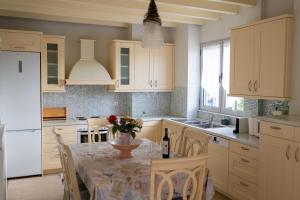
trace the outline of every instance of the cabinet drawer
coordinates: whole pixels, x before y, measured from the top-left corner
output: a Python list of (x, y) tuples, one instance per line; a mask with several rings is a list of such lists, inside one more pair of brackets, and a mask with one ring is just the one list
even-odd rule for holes
[(236, 153), (230, 152), (229, 159), (229, 172), (240, 177), (249, 181), (252, 183), (257, 184), (258, 180), (258, 161), (255, 160), (241, 155)]
[(0, 50), (19, 51), (23, 51), (40, 52), (41, 48), (41, 33), (27, 32), (4, 30), (5, 31), (0, 31)]
[(76, 134), (77, 133), (76, 126), (55, 126), (51, 127), (43, 127), (43, 135), (54, 135), (54, 128), (57, 128), (61, 134), (68, 134), (72, 133)]
[(295, 141), (300, 142), (300, 128), (295, 128)]
[(42, 150), (43, 148), (43, 153), (58, 152), (58, 144), (56, 143), (45, 143), (47, 144), (43, 144)]
[(256, 185), (242, 179), (234, 175), (230, 174), (229, 177), (229, 194), (238, 200), (257, 200), (257, 189), (258, 189)]
[(250, 158), (258, 160), (258, 150), (255, 148), (236, 142), (231, 141), (230, 144), (230, 151), (233, 152), (237, 153)]
[(61, 167), (61, 165), (58, 150), (57, 152), (53, 152), (45, 153), (43, 155), (43, 170), (56, 169), (62, 168)]
[(285, 139), (293, 140), (294, 138), (294, 127), (290, 126), (283, 125), (274, 123), (266, 122), (261, 122), (260, 127), (260, 133), (263, 134), (272, 136)]
[[(77, 135), (75, 134), (63, 134), (62, 137), (64, 143), (67, 144), (72, 144), (77, 143)], [(44, 135), (43, 138), (43, 144), (57, 144), (56, 137), (53, 133), (52, 135)]]

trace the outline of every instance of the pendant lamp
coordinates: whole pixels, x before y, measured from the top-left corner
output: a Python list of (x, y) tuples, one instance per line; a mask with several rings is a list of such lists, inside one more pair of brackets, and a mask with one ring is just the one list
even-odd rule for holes
[(145, 15), (143, 22), (144, 27), (144, 31), (141, 46), (144, 48), (148, 48), (152, 49), (161, 48), (163, 47), (164, 43), (162, 28), (162, 24), (157, 8), (155, 1), (156, 0), (150, 0), (150, 2), (147, 13)]

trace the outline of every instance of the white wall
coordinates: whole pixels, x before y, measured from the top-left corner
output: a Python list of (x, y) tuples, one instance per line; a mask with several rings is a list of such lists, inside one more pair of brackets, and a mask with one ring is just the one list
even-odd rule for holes
[(290, 108), (290, 114), (296, 115), (300, 115), (300, 58), (298, 54), (299, 54), (300, 50), (300, 1), (298, 0), (294, 0), (294, 6), (295, 24), (294, 31), (295, 29), (294, 36), (294, 47), (293, 66), (292, 75), (293, 73), (292, 82), (292, 99), (289, 104)]
[(187, 117), (189, 118), (193, 118), (197, 117), (197, 112), (199, 108), (200, 90), (200, 36), (200, 27), (191, 25), (188, 28), (188, 60), (188, 88), (187, 95), (188, 93), (187, 100)]
[[(262, 18), (268, 18), (284, 14), (289, 13), (293, 13), (293, 8), (294, 0), (262, 0)], [(299, 1), (299, 0), (295, 0), (296, 1), (300, 2)]]
[(235, 15), (224, 15), (222, 16), (221, 20), (209, 22), (205, 25), (202, 26), (200, 34), (200, 40), (202, 43), (205, 42), (217, 40), (226, 38), (230, 37), (230, 32), (231, 28), (237, 26), (241, 25), (261, 19), (261, 0), (258, 0), (256, 6), (251, 8), (247, 7), (241, 7), (240, 12), (239, 14)]
[(95, 55), (96, 59), (102, 63), (106, 67), (108, 67), (108, 46), (111, 41), (115, 39), (127, 39), (127, 29), (125, 28), (102, 26), (81, 24), (69, 23), (56, 22), (36, 20), (28, 19), (16, 18), (0, 17), (0, 28), (16, 29), (27, 30), (40, 31), (49, 34), (66, 36), (66, 54), (65, 58), (66, 62), (66, 73), (68, 76), (68, 73), (75, 63), (79, 60), (80, 56), (80, 45), (79, 40), (80, 38), (89, 39), (95, 39)]

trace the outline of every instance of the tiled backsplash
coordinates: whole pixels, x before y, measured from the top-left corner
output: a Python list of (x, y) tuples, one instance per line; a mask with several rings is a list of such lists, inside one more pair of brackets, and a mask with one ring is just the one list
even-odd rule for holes
[(155, 116), (162, 116), (170, 114), (170, 109), (171, 93), (121, 93), (109, 92), (105, 86), (66, 86), (66, 93), (44, 93), (43, 98), (43, 103), (44, 107), (67, 107), (69, 117), (82, 116), (107, 116), (111, 114), (122, 115), (140, 116), (144, 112), (146, 113), (143, 115), (148, 117)]
[[(44, 93), (43, 98), (43, 105), (46, 107), (67, 107), (69, 117), (82, 116), (86, 116), (86, 117), (95, 115), (106, 116), (111, 114), (126, 115), (137, 117), (142, 115), (146, 117), (175, 115), (184, 117), (186, 115), (187, 97), (186, 99), (187, 91), (185, 88), (176, 88), (176, 92), (156, 92), (134, 93), (122, 93), (108, 92), (106, 86), (66, 86), (66, 93)], [(272, 110), (275, 110), (276, 106), (280, 110), (289, 110), (288, 101), (255, 100), (246, 99), (245, 102), (244, 112), (238, 115), (246, 117), (260, 115), (271, 115)], [(216, 115), (216, 119), (220, 118), (224, 118), (224, 115)], [(201, 117), (208, 117), (206, 115), (200, 112)], [(231, 113), (226, 113), (230, 115)]]

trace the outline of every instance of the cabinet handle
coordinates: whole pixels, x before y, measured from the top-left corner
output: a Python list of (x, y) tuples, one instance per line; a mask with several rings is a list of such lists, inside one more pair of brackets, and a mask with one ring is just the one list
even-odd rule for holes
[(257, 82), (258, 84), (257, 79), (254, 83), (254, 91), (257, 92)]
[(249, 163), (249, 160), (245, 159), (246, 158), (241, 158), (241, 161), (245, 163)]
[(21, 46), (14, 46), (15, 49), (25, 49), (25, 47)]
[(248, 84), (248, 89), (251, 93), (252, 89), (251, 90), (252, 87), (252, 81), (250, 80)]
[(150, 83), (151, 89), (153, 86), (153, 81), (151, 79)]
[(245, 186), (243, 187), (248, 187), (248, 184), (244, 183), (245, 182), (240, 181), (240, 185)]
[(299, 147), (297, 147), (295, 154), (295, 158), (296, 162), (299, 162)]
[(290, 145), (289, 145), (286, 150), (286, 156), (287, 160), (290, 160)]
[(271, 129), (277, 130), (281, 130), (281, 128), (276, 126), (270, 126)]
[(243, 147), (242, 145), (241, 149), (247, 151), (251, 150), (250, 149), (246, 147)]
[(157, 87), (157, 80), (155, 80), (155, 87)]

